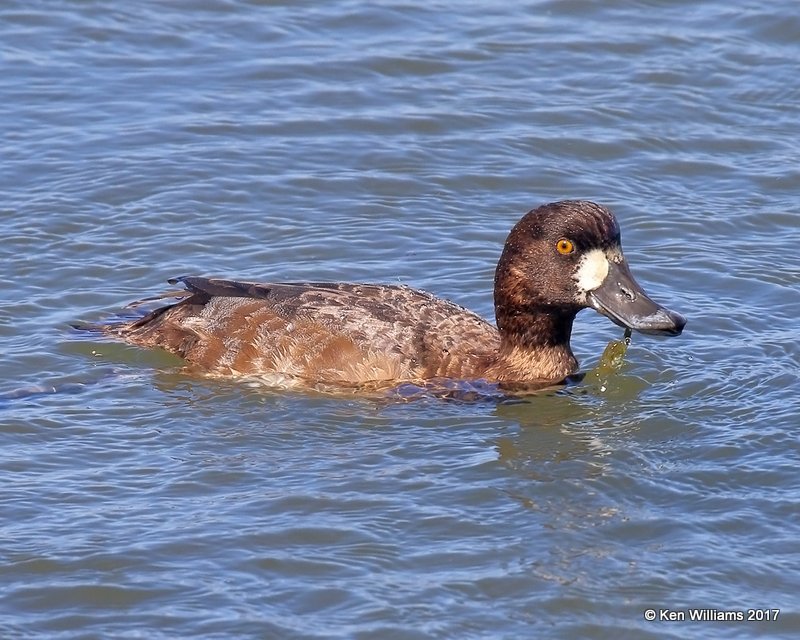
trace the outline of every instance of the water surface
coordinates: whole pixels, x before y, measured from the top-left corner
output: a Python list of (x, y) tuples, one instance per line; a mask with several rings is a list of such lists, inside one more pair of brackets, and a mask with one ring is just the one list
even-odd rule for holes
[[(0, 634), (4, 638), (704, 638), (796, 637), (800, 627), (798, 313), (800, 306), (798, 15), (795, 2), (492, 2), (246, 2), (97, 2), (5, 2), (0, 10), (0, 216), (3, 241), (0, 245), (0, 439)], [(565, 198), (592, 198), (616, 210), (632, 270), (653, 297), (689, 316), (683, 337), (666, 340), (635, 336), (621, 371), (520, 402), (341, 398), (188, 377), (173, 357), (82, 337), (69, 324), (112, 317), (131, 301), (163, 290), (169, 277), (191, 273), (257, 279), (318, 279), (404, 283), (432, 291), (492, 317), (492, 275), (504, 236), (522, 214), (540, 203)], [(645, 609), (781, 609), (774, 622), (647, 622)], [(573, 347), (587, 370), (620, 330), (590, 311), (578, 317)]]

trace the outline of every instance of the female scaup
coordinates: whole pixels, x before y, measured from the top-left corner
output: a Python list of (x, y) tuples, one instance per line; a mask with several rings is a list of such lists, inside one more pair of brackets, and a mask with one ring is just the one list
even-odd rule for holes
[(592, 308), (624, 327), (649, 334), (680, 335), (686, 319), (652, 301), (635, 281), (622, 254), (619, 226), (610, 210), (589, 201), (564, 201), (544, 205), (526, 214), (511, 230), (496, 269), (494, 288), (496, 327), (472, 312), (453, 303), (407, 286), (339, 283), (258, 283), (196, 277), (177, 278), (186, 288), (178, 302), (158, 308), (139, 320), (104, 327), (104, 332), (136, 345), (163, 348), (185, 359), (192, 369), (212, 375), (282, 377), (299, 385), (382, 386), (441, 378), (488, 381), (509, 385), (547, 386), (575, 373), (579, 366), (569, 346), (574, 316), (584, 308)]

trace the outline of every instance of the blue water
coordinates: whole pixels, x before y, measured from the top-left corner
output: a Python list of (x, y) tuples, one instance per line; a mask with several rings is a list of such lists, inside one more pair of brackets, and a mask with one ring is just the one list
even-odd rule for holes
[[(800, 630), (800, 481), (800, 364), (800, 161), (799, 15), (795, 2), (448, 2), (299, 3), (239, 1), (123, 2), (12, 1), (0, 5), (0, 345), (0, 638), (795, 638)], [(256, 279), (402, 282), (454, 300), (491, 319), (493, 271), (506, 233), (522, 214), (541, 203), (565, 198), (595, 199), (617, 212), (631, 269), (650, 294), (690, 319), (683, 336), (666, 340), (635, 335), (621, 369), (589, 374), (583, 383), (521, 401), (336, 397), (192, 377), (174, 357), (84, 336), (69, 325), (124, 315), (126, 303), (168, 289), (167, 278), (188, 273)], [(620, 329), (588, 310), (578, 320), (572, 346), (590, 372)], [(737, 612), (779, 609), (777, 621), (660, 621), (661, 610), (686, 614), (692, 608)]]

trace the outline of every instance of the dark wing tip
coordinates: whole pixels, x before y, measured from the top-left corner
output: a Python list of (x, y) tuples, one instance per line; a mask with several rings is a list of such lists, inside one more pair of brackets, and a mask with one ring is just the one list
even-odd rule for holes
[(223, 297), (238, 297), (265, 298), (269, 296), (272, 285), (258, 283), (197, 276), (181, 276), (167, 280), (171, 284), (181, 283), (192, 293)]

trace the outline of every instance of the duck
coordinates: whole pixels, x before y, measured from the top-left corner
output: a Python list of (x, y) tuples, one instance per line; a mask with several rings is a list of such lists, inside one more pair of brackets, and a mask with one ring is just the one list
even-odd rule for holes
[(681, 334), (687, 319), (652, 300), (635, 280), (623, 255), (618, 222), (609, 208), (586, 200), (566, 200), (542, 205), (526, 213), (510, 230), (497, 263), (494, 279), (494, 324), (458, 304), (406, 285), (333, 282), (257, 282), (185, 275), (168, 281), (184, 288), (158, 297), (176, 299), (136, 319), (103, 326), (104, 334), (142, 348), (161, 348), (185, 360), (188, 370), (206, 375), (291, 380), (295, 386), (378, 387), (443, 379), (487, 382), (510, 387), (560, 384), (580, 368), (570, 345), (573, 323), (580, 310), (592, 308), (619, 326), (645, 334), (675, 336)]

